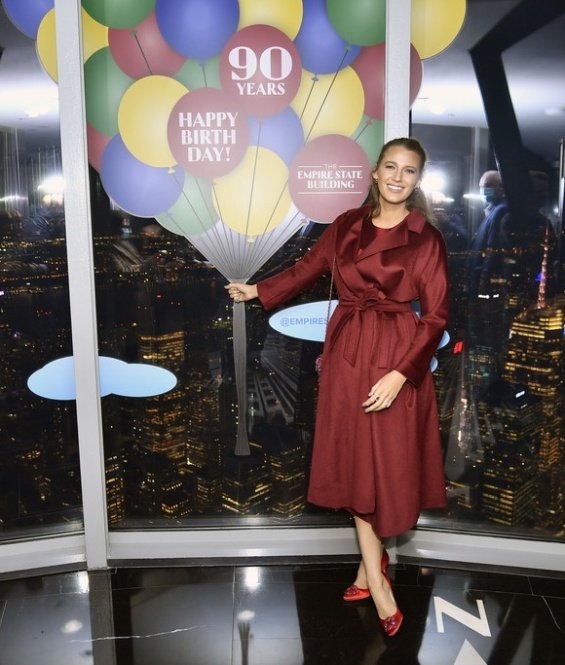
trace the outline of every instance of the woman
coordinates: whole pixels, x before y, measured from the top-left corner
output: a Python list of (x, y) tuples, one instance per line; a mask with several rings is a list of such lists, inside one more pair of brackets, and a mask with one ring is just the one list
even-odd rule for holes
[[(266, 309), (274, 308), (311, 285), (321, 274), (332, 271), (340, 302), (329, 322), (324, 347), (308, 501), (321, 506), (346, 509), (353, 514), (362, 557), (355, 583), (345, 591), (344, 600), (357, 600), (372, 595), (384, 630), (390, 637), (398, 631), (404, 617), (396, 604), (386, 571), (388, 558), (382, 539), (398, 534), (414, 526), (422, 509), (446, 506), (445, 489), (434, 386), (429, 366), (447, 323), (448, 299), (446, 250), (441, 234), (431, 223), (426, 200), (419, 188), (427, 155), (416, 139), (398, 138), (384, 145), (372, 175), (372, 203), (343, 213), (327, 228), (311, 251), (288, 270), (254, 285), (233, 283), (226, 286), (233, 301), (242, 302), (258, 297)], [(420, 301), (421, 317), (413, 313), (411, 302)]]

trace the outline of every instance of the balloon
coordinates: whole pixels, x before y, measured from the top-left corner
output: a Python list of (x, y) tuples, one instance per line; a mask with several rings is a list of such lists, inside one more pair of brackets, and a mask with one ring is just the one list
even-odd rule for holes
[(241, 234), (254, 236), (275, 228), (285, 216), (291, 203), (287, 185), (288, 175), (288, 167), (276, 154), (265, 148), (252, 146), (247, 151), (243, 159), (237, 167), (227, 175), (216, 180), (214, 188), (214, 203), (220, 217), (226, 225)]
[[(365, 97), (364, 113), (374, 118), (384, 119), (385, 70), (385, 43), (363, 48), (358, 56), (351, 66), (358, 75), (362, 83)], [(410, 105), (415, 101), (422, 81), (422, 63), (416, 50), (411, 44), (410, 51)]]
[(98, 50), (108, 46), (108, 28), (95, 20), (81, 7), (83, 42), (83, 57), (84, 61), (88, 60), (90, 56)]
[(156, 216), (157, 221), (165, 228), (176, 234), (185, 236), (200, 235), (216, 223), (217, 217), (211, 198), (211, 185), (209, 181), (198, 178), (189, 174), (185, 174), (183, 189), (180, 196), (171, 208), (165, 212)]
[(183, 65), (173, 77), (184, 85), (190, 90), (205, 87), (221, 88), (219, 73), (220, 59), (220, 55), (216, 55), (204, 60), (189, 59), (185, 60)]
[(194, 175), (211, 178), (225, 174), (235, 168), (244, 156), (248, 143), (249, 130), (246, 116), (241, 111), (232, 98), (223, 91), (210, 88), (202, 88), (190, 92), (180, 98), (172, 110), (168, 124), (168, 141), (170, 149), (178, 164)]
[(466, 10), (466, 0), (412, 0), (411, 9), (411, 40), (423, 60), (439, 53), (449, 46), (458, 34), (464, 22)]
[(350, 136), (359, 123), (363, 114), (364, 100), (363, 86), (357, 74), (350, 66), (332, 75), (313, 76), (310, 72), (303, 71), (300, 88), (291, 105), (301, 119), (307, 141), (313, 138), (330, 133), (341, 134), (345, 136)]
[(140, 217), (153, 217), (169, 209), (179, 197), (182, 189), (182, 176), (172, 169), (158, 168), (146, 165), (135, 158), (127, 149), (120, 136), (116, 135), (110, 141), (104, 152), (102, 159), (101, 180), (104, 188), (110, 198), (120, 207), (124, 210)]
[(118, 127), (125, 145), (134, 156), (145, 164), (164, 167), (174, 165), (176, 161), (169, 148), (167, 140), (168, 121), (171, 111), (180, 98), (187, 94), (187, 88), (174, 79), (166, 76), (155, 75), (142, 78), (136, 81), (124, 92), (118, 111)]
[(263, 0), (239, 0), (240, 12), (239, 29), (254, 25), (260, 24), (273, 26), (285, 34), (292, 40), (295, 38), (300, 28), (303, 16), (303, 8), (301, 0), (270, 0), (268, 3)]
[(111, 56), (110, 49), (106, 47), (95, 52), (86, 62), (84, 66), (85, 78), (85, 90), (86, 112), (87, 121), (97, 130), (107, 135), (112, 136), (118, 133), (118, 110), (122, 96), (133, 82), (117, 65)]
[(179, 70), (185, 61), (185, 58), (171, 48), (163, 38), (158, 27), (155, 12), (151, 12), (148, 17), (132, 29), (109, 29), (109, 44), (110, 50), (117, 64), (127, 75), (137, 79), (149, 75), (172, 75)]
[(45, 15), (41, 21), (37, 30), (36, 50), (40, 61), (43, 67), (52, 80), (58, 82), (57, 54), (56, 49), (55, 26), (55, 10), (51, 8)]
[(303, 21), (295, 40), (295, 44), (299, 52), (304, 68), (317, 74), (325, 74), (332, 73), (349, 65), (359, 53), (359, 47), (353, 47), (337, 33), (331, 23), (326, 11), (326, 0), (305, 0)]
[[(55, 15), (55, 10), (53, 9), (46, 13), (41, 22), (37, 31), (36, 48), (40, 62), (50, 77), (56, 82), (58, 81), (58, 74), (56, 44)], [(108, 45), (107, 28), (96, 22), (81, 8), (83, 40), (83, 55), (85, 62), (94, 52)]]
[(384, 143), (384, 121), (374, 119), (367, 115), (364, 115), (358, 127), (353, 133), (351, 137), (364, 151), (371, 165), (375, 164), (381, 149)]
[(3, 0), (2, 4), (10, 21), (22, 32), (32, 39), (36, 38), (39, 26), (46, 13), (53, 9), (54, 5), (54, 0)]
[(341, 0), (327, 0), (327, 12), (330, 20), (335, 29), (347, 42), (364, 46), (373, 45), (384, 41), (386, 37), (386, 0), (349, 0), (345, 2)]
[(155, 5), (155, 0), (82, 0), (82, 5), (89, 14), (98, 22), (106, 26), (119, 29), (132, 27), (144, 20), (153, 10)]
[(299, 55), (294, 45), (284, 33), (269, 26), (255, 25), (236, 32), (223, 49), (220, 61), (220, 79), (224, 90), (237, 99), (242, 109), (255, 115), (271, 115), (282, 111), (294, 97), (300, 84), (301, 76), (301, 67)]
[(261, 119), (249, 117), (249, 126), (250, 130), (249, 141), (250, 145), (259, 145), (274, 151), (288, 166), (296, 153), (304, 144), (304, 133), (300, 120), (292, 108), (288, 107), (282, 112), (276, 115)]
[(324, 135), (310, 142), (297, 154), (290, 167), (289, 186), (293, 202), (304, 215), (316, 221), (324, 223), (331, 222), (339, 213), (362, 204), (368, 192), (370, 177), (370, 166), (364, 150), (351, 139), (340, 135)]
[(231, 35), (237, 30), (239, 19), (239, 6), (237, 0), (157, 0), (156, 7), (156, 14), (159, 28), (164, 38), (172, 48), (187, 57), (203, 59), (218, 54)]
[(99, 132), (87, 122), (87, 133), (88, 155), (89, 163), (99, 172), (101, 171), (102, 163), (102, 157), (105, 149), (112, 137), (106, 135)]

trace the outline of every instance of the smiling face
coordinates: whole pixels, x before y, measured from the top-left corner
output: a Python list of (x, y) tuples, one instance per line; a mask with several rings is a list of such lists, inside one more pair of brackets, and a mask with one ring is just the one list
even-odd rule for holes
[(391, 146), (386, 150), (376, 168), (371, 175), (378, 188), (380, 201), (392, 204), (401, 204), (405, 202), (420, 183), (422, 174), (422, 165), (420, 156), (415, 152), (400, 146)]

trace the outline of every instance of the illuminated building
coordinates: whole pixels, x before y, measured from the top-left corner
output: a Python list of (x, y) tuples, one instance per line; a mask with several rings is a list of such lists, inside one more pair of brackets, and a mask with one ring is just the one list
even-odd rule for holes
[(270, 474), (265, 456), (256, 443), (250, 442), (251, 455), (244, 457), (237, 457), (233, 455), (226, 456), (224, 472), (224, 479), (222, 489), (222, 508), (229, 513), (239, 515), (259, 515), (267, 513), (271, 502), (271, 483)]
[(503, 375), (505, 379), (524, 385), (530, 393), (541, 397), (541, 416), (539, 422), (540, 445), (537, 460), (539, 479), (537, 506), (537, 526), (546, 529), (558, 529), (562, 527), (562, 517), (565, 506), (564, 485), (565, 435), (564, 395), (565, 363), (564, 343), (565, 299), (562, 295), (551, 305), (545, 305), (544, 301), (517, 316), (512, 324), (510, 339)]

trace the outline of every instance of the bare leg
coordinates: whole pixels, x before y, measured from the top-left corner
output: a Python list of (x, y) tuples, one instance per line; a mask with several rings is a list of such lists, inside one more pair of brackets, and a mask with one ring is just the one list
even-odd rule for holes
[(367, 578), (363, 561), (361, 558), (358, 569), (356, 577), (354, 583), (358, 588), (366, 589), (368, 586)]
[(389, 585), (382, 574), (380, 563), (383, 549), (383, 545), (372, 529), (371, 524), (356, 516), (354, 518), (362, 559), (362, 564), (366, 577), (367, 582), (364, 588), (369, 588), (379, 616), (382, 620), (393, 615), (398, 609)]

